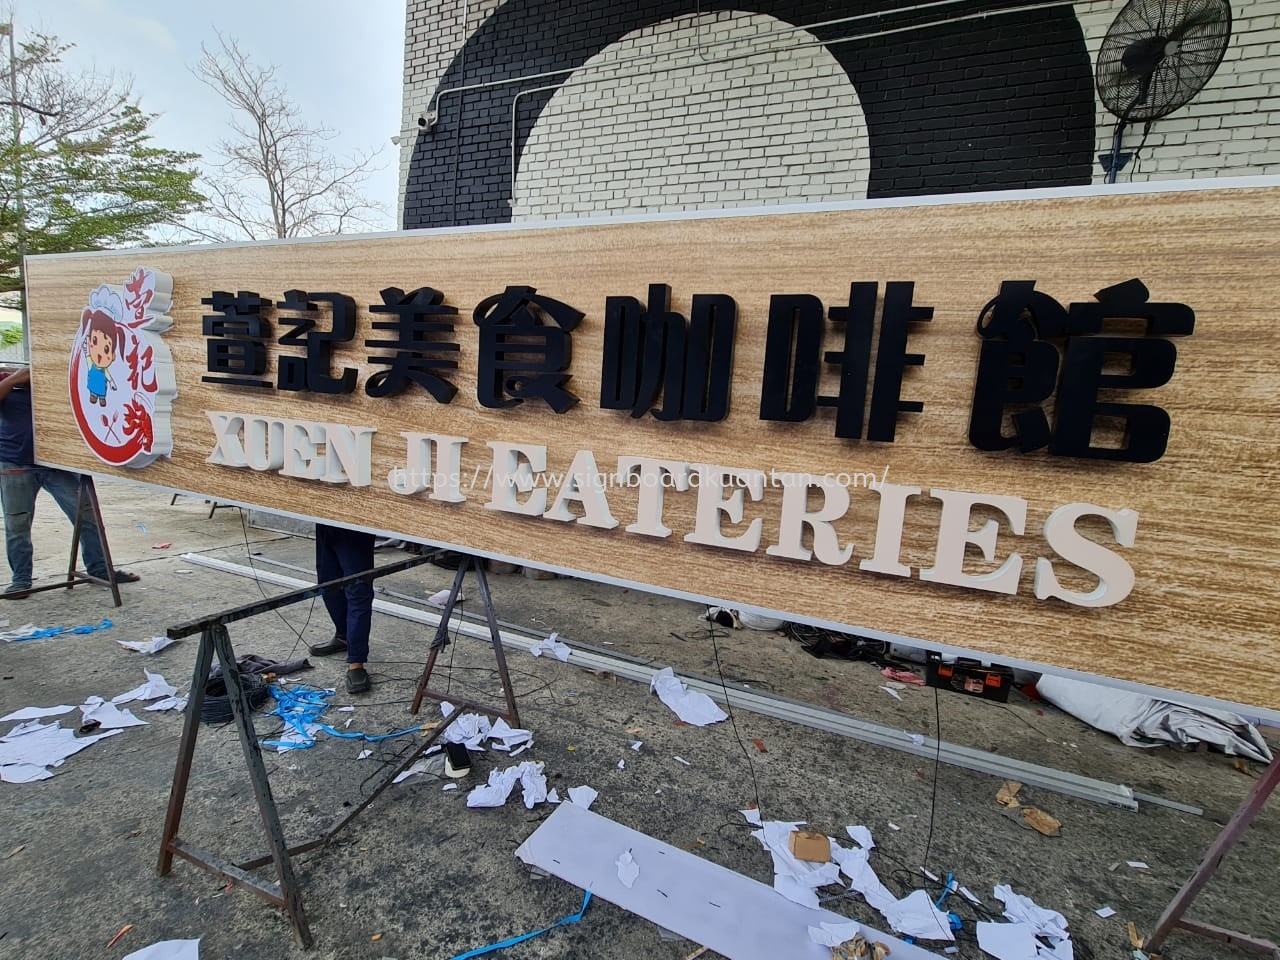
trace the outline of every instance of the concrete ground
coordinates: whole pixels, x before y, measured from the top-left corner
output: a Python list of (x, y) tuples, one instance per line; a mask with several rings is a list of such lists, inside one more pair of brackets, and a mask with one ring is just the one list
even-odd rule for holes
[[(870, 862), (900, 896), (919, 884), (922, 861), (936, 874), (954, 873), (998, 915), (992, 885), (1004, 883), (1067, 916), (1080, 960), (1131, 957), (1127, 922), (1146, 934), (1258, 773), (1221, 754), (1133, 749), (1017, 692), (1005, 706), (918, 687), (901, 687), (899, 701), (880, 688), (888, 683), (869, 663), (814, 658), (785, 636), (737, 630), (712, 642), (696, 605), (579, 581), (491, 576), (499, 616), (515, 626), (703, 675), (724, 677), (893, 727), (1107, 781), (1206, 810), (1202, 817), (1147, 803), (1136, 813), (1027, 787), (1022, 796), (1062, 822), (1060, 836), (1044, 837), (1013, 818), (995, 802), (998, 779), (748, 712), (710, 728), (685, 727), (641, 684), (522, 654), (509, 654), (522, 721), (537, 737), (528, 757), (545, 761), (550, 786), (589, 784), (601, 793), (592, 810), (757, 879), (771, 882), (770, 861), (734, 812), (758, 801), (768, 819), (801, 820), (840, 837), (846, 824), (867, 824), (878, 842)], [(0, 958), (120, 957), (156, 940), (199, 937), (205, 958), (447, 958), (554, 922), (579, 908), (582, 893), (557, 879), (534, 879), (512, 852), (554, 808), (524, 809), (516, 794), (504, 809), (467, 810), (464, 790), (443, 793), (440, 776), (421, 775), (391, 788), (330, 845), (294, 860), (316, 948), (298, 949), (280, 911), (181, 860), (165, 878), (156, 875), (159, 842), (183, 717), (135, 711), (148, 721), (71, 757), (49, 781), (0, 787)], [(192, 637), (148, 658), (122, 649), (116, 640), (150, 638), (181, 622), (282, 591), (182, 559), (192, 552), (299, 577), (311, 561), (310, 541), (243, 526), (238, 509), (222, 509), (125, 483), (98, 484), (116, 564), (141, 574), (117, 610), (104, 590), (89, 585), (0, 603), (9, 625), (68, 626), (111, 620), (110, 629), (0, 645), (0, 715), (26, 705), (78, 704), (91, 694), (109, 698), (142, 682), (144, 666), (188, 687), (197, 645)], [(290, 843), (313, 837), (360, 799), (411, 740), (386, 740), (362, 761), (359, 742), (321, 739), (313, 749), (263, 754)], [(202, 727), (181, 834), (187, 841), (236, 861), (266, 852), (238, 740), (232, 727)], [(351, 728), (378, 734), (411, 725), (407, 708), (432, 632), (416, 623), (375, 614), (371, 693), (351, 698), (341, 688), (342, 663), (317, 658), (306, 682), (339, 686), (336, 703), (355, 705)], [(1201, 920), (1279, 940), (1272, 881), (1280, 835), (1280, 811), (1273, 802), (1227, 859), (1193, 911)], [(597, 898), (579, 922), (498, 954), (510, 958), (685, 958), (697, 947)], [(322, 605), (309, 601), (231, 625), (236, 652), (289, 660), (332, 632)], [(447, 649), (438, 683), (494, 703), (499, 694), (487, 646), (465, 638)], [(42, 498), (36, 530), (37, 575), (46, 581), (64, 572), (70, 528), (51, 501)], [(425, 566), (378, 580), (385, 596), (409, 606), (449, 584), (452, 571)], [(1233, 960), (1250, 955), (1177, 933), (1163, 952), (1166, 960)], [(862, 901), (826, 887), (827, 907), (883, 928), (883, 920)], [(966, 922), (958, 956), (982, 958), (973, 936), (974, 908), (948, 901)], [(469, 783), (483, 781), (504, 755), (478, 755)], [(271, 718), (258, 714), (259, 736), (279, 732)], [(105, 945), (129, 923), (133, 928), (108, 950)]]

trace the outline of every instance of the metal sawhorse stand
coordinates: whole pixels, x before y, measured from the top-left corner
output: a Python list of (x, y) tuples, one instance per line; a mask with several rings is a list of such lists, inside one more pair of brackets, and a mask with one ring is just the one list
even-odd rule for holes
[[(80, 474), (77, 510), (74, 522), (67, 576), (65, 580), (29, 588), (24, 595), (28, 595), (56, 589), (69, 589), (79, 584), (90, 583), (106, 586), (111, 590), (114, 606), (118, 607), (123, 604), (116, 578), (116, 571), (112, 559), (98, 500), (92, 477)], [(107, 578), (98, 578), (77, 569), (77, 560), (86, 512), (91, 514), (97, 530), (107, 571)]]
[[(425, 563), (428, 557), (415, 557), (247, 605), (167, 629), (166, 636), (175, 639), (201, 633), (157, 865), (160, 876), (170, 873), (175, 855), (246, 889), (287, 912), (297, 942), (309, 949), (313, 944), (290, 857), (326, 845), (432, 746), (467, 708), (518, 723), (514, 699), (486, 581), (479, 561), (468, 558), (459, 568), (449, 602), (443, 614), (413, 706), (415, 714), (424, 695), (438, 696), (425, 687), (439, 649), (448, 643), (448, 622), (467, 566), (474, 565), (491, 629), (491, 636), (508, 709), (506, 714), (472, 702), (460, 702), (366, 797), (320, 837), (291, 847), (285, 841), (228, 632), (227, 624), (314, 597), (357, 580), (372, 579)], [(200, 714), (209, 672), (215, 654), (220, 662), (257, 806), (266, 832), (268, 854), (234, 864), (179, 837), (179, 830), (200, 723)], [(249, 872), (269, 864), (275, 865), (276, 882), (264, 882)]]
[(1198, 868), (1175, 896), (1160, 918), (1151, 937), (1143, 948), (1148, 953), (1157, 952), (1173, 929), (1181, 929), (1249, 951), (1280, 960), (1280, 947), (1273, 942), (1232, 931), (1199, 921), (1184, 919), (1184, 915), (1235, 843), (1261, 811), (1267, 800), (1280, 782), (1280, 758), (1272, 761), (1263, 775), (1255, 784), (1230, 820), (1210, 846)]
[[(467, 555), (459, 563), (448, 599), (444, 605), (424, 670), (419, 680), (410, 712), (417, 715), (425, 696), (440, 701), (447, 700), (451, 703), (493, 716), (500, 716), (513, 727), (521, 727), (517, 707), (509, 676), (495, 612), (482, 559)], [(449, 642), (449, 624), (460, 594), (464, 578), (468, 568), (473, 571), (482, 600), (507, 707), (505, 713), (495, 711), (492, 707), (455, 697), (430, 688), (428, 684), (439, 654)]]

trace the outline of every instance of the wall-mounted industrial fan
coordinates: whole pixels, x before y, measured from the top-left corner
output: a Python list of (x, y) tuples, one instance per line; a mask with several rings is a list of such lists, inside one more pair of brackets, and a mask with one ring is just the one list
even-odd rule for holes
[(1110, 156), (1102, 155), (1108, 182), (1113, 182), (1120, 165), (1120, 147), (1125, 127), (1132, 123), (1150, 124), (1187, 104), (1208, 83), (1224, 57), (1231, 36), (1231, 9), (1229, 0), (1129, 0), (1110, 26), (1097, 58), (1095, 73), (1097, 90), (1102, 103), (1118, 120)]

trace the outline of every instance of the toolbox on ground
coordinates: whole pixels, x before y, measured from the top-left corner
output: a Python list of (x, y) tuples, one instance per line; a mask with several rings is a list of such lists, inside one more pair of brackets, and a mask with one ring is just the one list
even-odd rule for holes
[(943, 662), (941, 654), (929, 650), (926, 661), (926, 681), (931, 686), (999, 702), (1006, 702), (1014, 679), (1012, 669), (998, 665), (983, 665), (980, 661), (967, 658), (956, 658), (954, 662)]

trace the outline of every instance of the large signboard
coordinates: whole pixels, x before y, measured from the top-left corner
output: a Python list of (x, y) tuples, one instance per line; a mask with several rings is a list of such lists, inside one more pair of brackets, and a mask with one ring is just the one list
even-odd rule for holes
[(27, 267), (39, 460), (652, 588), (1107, 677), (1275, 711), (1280, 701), (1280, 600), (1271, 582), (1280, 566), (1280, 506), (1273, 476), (1280, 439), (1280, 187), (1256, 186), (787, 210), (777, 213), (438, 231), (377, 237), (32, 258)]

